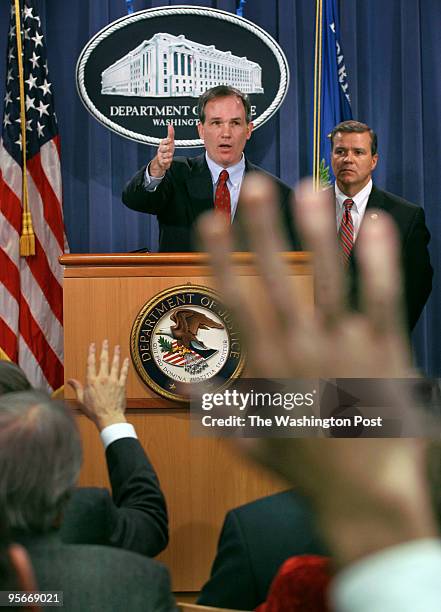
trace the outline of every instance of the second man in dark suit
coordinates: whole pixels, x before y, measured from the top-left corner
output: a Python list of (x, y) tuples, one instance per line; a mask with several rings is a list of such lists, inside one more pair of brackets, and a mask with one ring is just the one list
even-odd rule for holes
[(377, 137), (374, 131), (365, 124), (352, 120), (339, 123), (331, 133), (332, 148), (331, 157), (333, 171), (336, 178), (335, 191), (337, 227), (343, 251), (347, 255), (352, 286), (352, 298), (357, 301), (357, 281), (358, 277), (356, 254), (352, 250), (365, 215), (374, 216), (376, 208), (390, 214), (397, 225), (401, 241), (401, 257), (404, 286), (404, 300), (408, 327), (411, 331), (416, 324), (431, 291), (433, 273), (428, 250), (430, 235), (425, 223), (425, 218), (423, 209), (395, 195), (379, 189), (372, 183), (372, 173), (378, 163)]

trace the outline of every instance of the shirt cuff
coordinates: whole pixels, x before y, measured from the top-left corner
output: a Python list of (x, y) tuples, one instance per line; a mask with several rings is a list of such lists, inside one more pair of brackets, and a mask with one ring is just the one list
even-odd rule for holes
[(144, 178), (144, 187), (146, 190), (151, 192), (156, 190), (157, 186), (160, 184), (163, 179), (165, 175), (161, 177), (151, 177), (148, 172), (149, 164), (148, 164), (145, 171)]
[(436, 539), (420, 539), (385, 549), (352, 564), (338, 574), (333, 582), (330, 594), (333, 608), (341, 612), (413, 612), (423, 610), (427, 612), (436, 612), (440, 609), (441, 595), (441, 542)]
[(124, 438), (133, 438), (137, 439), (136, 431), (133, 426), (129, 423), (118, 423), (107, 426), (100, 433), (101, 439), (103, 443), (105, 450), (111, 444), (115, 441)]

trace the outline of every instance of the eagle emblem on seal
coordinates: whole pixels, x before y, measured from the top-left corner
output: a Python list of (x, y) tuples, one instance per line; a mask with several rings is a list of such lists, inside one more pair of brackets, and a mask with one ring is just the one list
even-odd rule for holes
[(170, 319), (173, 323), (169, 329), (161, 329), (155, 333), (160, 336), (159, 341), (164, 361), (175, 366), (182, 367), (191, 374), (195, 374), (208, 367), (207, 360), (218, 352), (218, 350), (207, 346), (201, 339), (197, 337), (199, 330), (220, 329), (224, 329), (224, 325), (218, 322), (201, 312), (188, 308), (179, 308), (170, 315)]

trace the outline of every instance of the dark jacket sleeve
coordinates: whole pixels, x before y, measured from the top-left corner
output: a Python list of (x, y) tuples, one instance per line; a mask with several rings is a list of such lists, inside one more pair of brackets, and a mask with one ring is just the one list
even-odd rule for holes
[(110, 518), (109, 523), (109, 544), (115, 546), (150, 556), (154, 556), (160, 553), (166, 546), (168, 542), (168, 519), (165, 499), (160, 487), (159, 480), (139, 441), (133, 438), (123, 438), (112, 443), (106, 450), (106, 456), (112, 490), (113, 503), (109, 509)]
[(60, 531), (61, 541), (70, 544), (82, 544), (109, 545), (153, 557), (161, 552), (168, 544), (168, 523), (166, 503), (155, 472), (138, 440), (130, 438), (124, 438), (114, 442), (107, 448), (106, 453), (110, 480), (112, 485), (113, 501), (106, 488), (80, 487), (76, 488), (66, 506)]
[(432, 289), (433, 268), (431, 267), (428, 245), (430, 238), (430, 234), (425, 223), (425, 217), (423, 209), (418, 207), (415, 212), (412, 224), (410, 225), (409, 230), (403, 241), (403, 250), (402, 255), (405, 290), (405, 302), (407, 306), (407, 315), (409, 327), (412, 330), (415, 326), (419, 318)]
[(122, 201), (130, 209), (151, 214), (159, 215), (162, 211), (172, 196), (172, 191), (173, 187), (170, 175), (170, 171), (167, 171), (161, 182), (157, 187), (155, 191), (147, 191), (144, 184), (146, 166), (143, 166), (126, 185), (122, 194)]
[(294, 207), (294, 194), (292, 190), (279, 181), (279, 194), (280, 201), (282, 222), (288, 243), (289, 247), (292, 251), (303, 251), (303, 249), (300, 238), (297, 231), (293, 213)]
[(241, 527), (234, 511), (230, 511), (226, 516), (219, 540), (217, 554), (212, 567), (210, 578), (202, 589), (198, 603), (204, 605), (245, 610), (253, 610), (259, 600), (254, 577), (251, 570), (246, 542), (243, 536)]

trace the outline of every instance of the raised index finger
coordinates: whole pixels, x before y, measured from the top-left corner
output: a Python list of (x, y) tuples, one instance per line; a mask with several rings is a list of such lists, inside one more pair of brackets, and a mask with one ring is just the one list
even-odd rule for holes
[(170, 141), (172, 144), (174, 141), (175, 133), (174, 126), (172, 125), (168, 125), (167, 133), (167, 137)]

